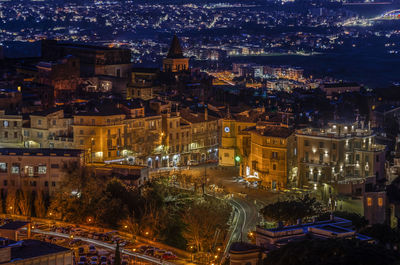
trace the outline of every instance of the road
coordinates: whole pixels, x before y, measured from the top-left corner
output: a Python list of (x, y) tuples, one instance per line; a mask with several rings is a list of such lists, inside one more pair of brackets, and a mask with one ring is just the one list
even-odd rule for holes
[[(149, 262), (152, 264), (156, 264), (173, 265), (178, 263), (174, 263), (166, 261), (165, 261), (149, 256), (144, 255), (134, 252), (121, 248), (121, 252), (124, 254), (135, 257), (142, 260)], [(74, 237), (74, 239), (79, 239), (85, 242), (105, 248), (112, 250), (115, 250), (115, 246), (112, 244), (107, 243), (97, 240), (81, 237)], [(55, 236), (65, 238), (70, 238), (70, 235), (56, 232), (42, 230), (40, 229), (33, 229), (32, 232), (42, 234)]]

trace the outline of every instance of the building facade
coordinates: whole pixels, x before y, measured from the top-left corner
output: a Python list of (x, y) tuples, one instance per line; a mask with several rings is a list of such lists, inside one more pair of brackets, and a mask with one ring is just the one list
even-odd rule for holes
[[(379, 181), (385, 177), (385, 146), (381, 145), (375, 143), (375, 136), (372, 130), (360, 123), (330, 123), (328, 127), (323, 129), (309, 128), (296, 131), (299, 170), (298, 179), (298, 186), (341, 184), (364, 183), (368, 177), (372, 177)], [(361, 187), (356, 190), (352, 190), (351, 193), (360, 195), (364, 192)]]
[(42, 148), (38, 149), (30, 148), (0, 148), (0, 184), (2, 192), (7, 192), (8, 189), (22, 189), (27, 188), (37, 191), (41, 190), (52, 194), (58, 189), (64, 175), (64, 166), (72, 165), (79, 166), (83, 164), (83, 153), (81, 150), (69, 149), (50, 149)]

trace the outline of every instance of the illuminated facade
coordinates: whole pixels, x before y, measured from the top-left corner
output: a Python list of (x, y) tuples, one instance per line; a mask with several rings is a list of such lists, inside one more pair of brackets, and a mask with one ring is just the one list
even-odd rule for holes
[(74, 131), (74, 144), (77, 149), (87, 150), (86, 159), (87, 162), (101, 162), (106, 160), (110, 160), (122, 157), (122, 152), (124, 145), (124, 139), (123, 135), (124, 131), (124, 120), (126, 115), (116, 108), (107, 110), (106, 109), (94, 111), (78, 113), (74, 118), (73, 133)]
[(50, 109), (46, 111), (35, 112), (30, 115), (29, 116), (30, 121), (22, 130), (24, 146), (27, 148), (66, 148), (70, 149), (74, 148), (73, 137), (72, 135), (73, 131), (72, 127), (73, 119), (64, 115), (64, 111), (60, 109)]
[[(309, 128), (296, 131), (299, 169), (299, 178), (298, 182), (300, 186), (310, 184), (314, 185), (334, 183), (337, 184), (364, 183), (368, 177), (378, 180), (384, 178), (385, 150), (385, 146), (381, 145), (375, 143), (375, 136), (369, 128), (360, 123), (330, 123), (328, 128), (321, 129)], [(349, 191), (360, 195), (363, 191), (362, 188), (356, 188), (359, 190)]]
[(249, 157), (244, 164), (245, 172), (244, 177), (251, 181), (261, 181), (261, 183), (265, 188), (274, 190), (286, 188), (288, 180), (297, 174), (296, 160), (295, 147), (296, 149), (295, 137), (293, 133), (293, 130), (284, 125), (269, 125), (265, 126), (261, 125), (256, 125), (258, 126), (249, 129), (250, 135), (250, 142), (251, 148)]

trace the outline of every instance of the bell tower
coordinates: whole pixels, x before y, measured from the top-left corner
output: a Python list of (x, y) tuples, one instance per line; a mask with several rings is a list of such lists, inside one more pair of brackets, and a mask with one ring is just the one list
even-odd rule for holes
[(166, 58), (163, 59), (163, 71), (166, 72), (176, 72), (185, 71), (189, 69), (189, 58), (184, 57), (180, 43), (178, 37), (174, 34), (172, 41), (169, 51)]

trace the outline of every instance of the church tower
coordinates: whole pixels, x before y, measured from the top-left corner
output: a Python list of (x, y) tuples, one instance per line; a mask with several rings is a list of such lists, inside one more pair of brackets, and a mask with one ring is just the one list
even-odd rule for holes
[(163, 59), (163, 71), (166, 72), (177, 72), (184, 71), (189, 69), (189, 58), (184, 57), (180, 43), (178, 37), (174, 35), (169, 51), (166, 58)]

